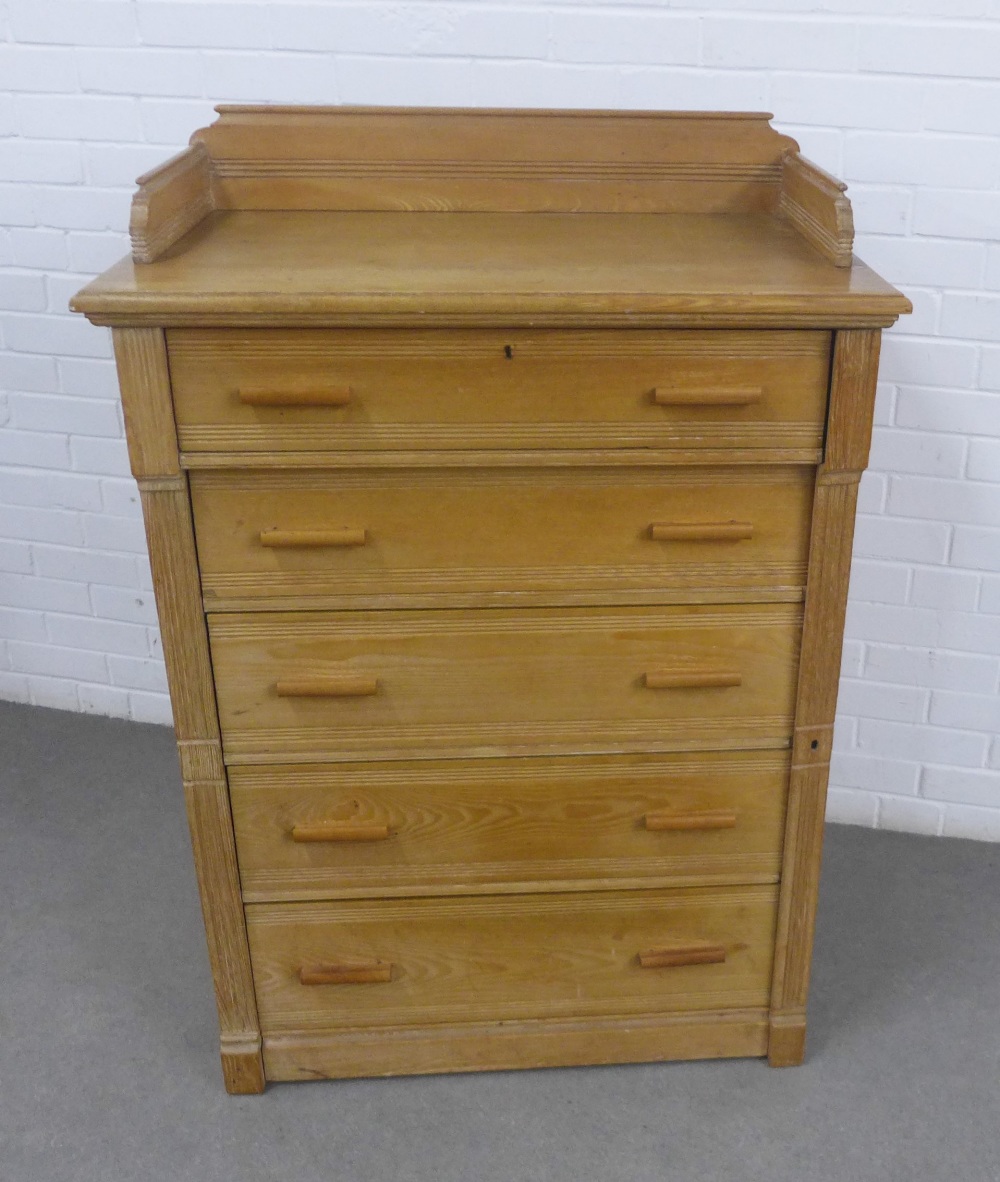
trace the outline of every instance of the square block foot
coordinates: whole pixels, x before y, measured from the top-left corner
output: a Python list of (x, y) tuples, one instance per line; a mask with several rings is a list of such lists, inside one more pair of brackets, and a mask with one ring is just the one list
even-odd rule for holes
[(806, 1021), (804, 1015), (772, 1015), (769, 1028), (768, 1051), (768, 1061), (771, 1067), (799, 1066), (804, 1060), (806, 1032)]
[(225, 1086), (228, 1093), (236, 1095), (243, 1094), (261, 1094), (265, 1088), (265, 1079), (260, 1042), (258, 1039), (254, 1048), (235, 1050), (224, 1045), (221, 1054), (221, 1060)]

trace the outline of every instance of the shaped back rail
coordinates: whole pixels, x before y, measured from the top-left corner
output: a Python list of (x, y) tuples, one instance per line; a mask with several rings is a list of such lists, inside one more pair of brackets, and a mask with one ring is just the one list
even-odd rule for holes
[(839, 182), (800, 157), (796, 142), (772, 129), (767, 113), (641, 112), (328, 107), (221, 106), (216, 123), (195, 133), (189, 150), (139, 179), (130, 225), (134, 260), (149, 263), (160, 257), (213, 210), (358, 210), (768, 214), (783, 218), (836, 265), (850, 265), (853, 235), (850, 207)]

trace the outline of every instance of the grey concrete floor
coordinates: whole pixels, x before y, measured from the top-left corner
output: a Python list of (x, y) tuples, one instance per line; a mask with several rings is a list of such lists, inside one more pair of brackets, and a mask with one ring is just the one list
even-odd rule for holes
[(715, 1181), (996, 1182), (1000, 1175), (1000, 846), (830, 827), (814, 971), (808, 1061), (802, 1068), (776, 1071), (755, 1060), (279, 1085), (260, 1097), (227, 1097), (217, 1062), (215, 1019), (171, 733), (161, 728), (0, 703), (0, 948), (0, 1179), (4, 1182), (207, 1182), (218, 1180), (517, 1182)]

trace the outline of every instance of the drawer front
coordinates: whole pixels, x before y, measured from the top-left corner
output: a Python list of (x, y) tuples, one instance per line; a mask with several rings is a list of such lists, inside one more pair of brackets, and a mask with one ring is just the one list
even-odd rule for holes
[(613, 752), (784, 746), (790, 738), (801, 607), (781, 604), (760, 606), (392, 612), (218, 614), (208, 618), (225, 754), (231, 763), (418, 756)]
[(636, 756), (515, 760), (453, 760), (367, 765), (297, 765), (231, 768), (230, 788), (244, 898), (249, 901), (554, 889), (633, 885), (696, 885), (776, 881), (779, 874), (788, 767), (785, 751), (664, 757)]
[(776, 598), (800, 598), (805, 576), (814, 469), (789, 466), (735, 469), (529, 469), (231, 473), (192, 473), (191, 486), (206, 607), (227, 610), (272, 602), (277, 606), (400, 606), (416, 597), (431, 604), (459, 597), (475, 606), (507, 601), (605, 602), (745, 598), (751, 590)]
[(166, 334), (180, 443), (183, 451), (300, 451), (369, 449), (612, 448), (694, 448), (820, 449), (822, 442), (829, 369), (830, 334), (813, 331), (675, 331), (641, 330), (583, 332), (510, 330), (243, 330), (175, 329)]
[(366, 1027), (759, 1007), (767, 1004), (775, 922), (776, 887), (762, 886), (723, 890), (635, 891), (455, 900), (428, 899), (330, 904), (248, 905), (246, 913), (262, 1033)]

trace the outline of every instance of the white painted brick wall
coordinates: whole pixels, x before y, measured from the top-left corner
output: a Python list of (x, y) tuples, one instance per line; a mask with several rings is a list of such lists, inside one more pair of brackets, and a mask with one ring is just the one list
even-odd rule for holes
[(137, 496), (128, 471), (108, 335), (66, 312), (67, 297), (91, 275), (124, 253), (132, 177), (178, 149), (221, 101), (768, 109), (817, 161), (851, 183), (861, 256), (908, 292), (916, 312), (885, 337), (871, 473), (863, 481), (830, 802), (831, 817), (859, 824), (1000, 840), (1000, 187), (1000, 0), (695, 0), (589, 3), (585, 0), (307, 3), (170, 0), (6, 0), (0, 16), (0, 697), (166, 723), (169, 714)]

